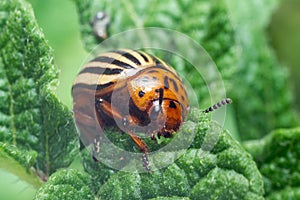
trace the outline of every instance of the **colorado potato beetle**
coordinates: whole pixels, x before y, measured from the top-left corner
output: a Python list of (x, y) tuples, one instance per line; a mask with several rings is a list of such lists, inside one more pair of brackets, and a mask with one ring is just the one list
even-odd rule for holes
[[(178, 130), (189, 110), (189, 102), (186, 88), (183, 82), (174, 69), (162, 60), (143, 51), (124, 49), (113, 50), (99, 55), (84, 66), (78, 75), (75, 81), (72, 89), (73, 103), (73, 110), (76, 124), (80, 132), (84, 137), (81, 138), (84, 145), (93, 144), (93, 156), (95, 160), (100, 150), (99, 142), (101, 142), (101, 136), (106, 127), (115, 126), (130, 136), (137, 145), (143, 154), (142, 158), (143, 164), (147, 171), (150, 171), (149, 163), (147, 155), (149, 150), (147, 144), (135, 133), (142, 132), (155, 140), (156, 137), (171, 137)], [(224, 104), (230, 103), (231, 100), (227, 99), (222, 101), (203, 112), (209, 112)]]

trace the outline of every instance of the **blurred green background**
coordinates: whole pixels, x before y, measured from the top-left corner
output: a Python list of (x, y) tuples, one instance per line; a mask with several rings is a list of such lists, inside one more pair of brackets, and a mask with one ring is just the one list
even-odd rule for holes
[(300, 54), (300, 0), (283, 0), (278, 10), (274, 13), (271, 24), (270, 24), (267, 32), (269, 36), (270, 40), (270, 44), (272, 45), (279, 60), (284, 66), (288, 67), (290, 74), (290, 82), (293, 92), (295, 99), (294, 101), (295, 109), (300, 110)]
[[(50, 0), (52, 1), (30, 0), (34, 9), (35, 15), (39, 24), (42, 29), (49, 44), (54, 50), (55, 61), (60, 70), (60, 84), (57, 89), (57, 95), (63, 102), (71, 108), (72, 103), (71, 94), (71, 89), (72, 83), (81, 66), (86, 60), (88, 54), (84, 49), (80, 39), (79, 27), (77, 15), (75, 6), (72, 1)], [(279, 8), (274, 15), (266, 33), (269, 35), (270, 44), (274, 47), (274, 50), (282, 64), (289, 68), (291, 76), (289, 80), (295, 97), (295, 109), (300, 110), (300, 105), (297, 103), (300, 102), (300, 43), (300, 0), (284, 0)], [(5, 171), (0, 170), (0, 199), (12, 199), (16, 200), (21, 199), (31, 199), (35, 192), (35, 188), (20, 180), (15, 176)], [(75, 165), (71, 167), (80, 167)]]

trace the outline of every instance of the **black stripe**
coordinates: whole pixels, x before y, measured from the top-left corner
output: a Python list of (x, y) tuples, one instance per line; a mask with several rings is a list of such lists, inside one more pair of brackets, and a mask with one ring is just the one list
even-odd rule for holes
[(87, 67), (83, 69), (80, 73), (81, 74), (86, 73), (101, 74), (109, 75), (114, 74), (118, 74), (122, 72), (124, 70), (122, 69), (114, 68), (110, 68), (94, 67)]
[(142, 56), (145, 61), (145, 62), (149, 62), (148, 58), (145, 56), (143, 52), (139, 52), (138, 50), (138, 53)]
[(185, 96), (188, 96), (187, 92), (183, 84), (181, 82), (180, 85), (181, 89), (183, 92), (184, 90)]
[(141, 65), (140, 61), (135, 57), (131, 54), (127, 52), (118, 50), (114, 50), (116, 51), (111, 51), (119, 54), (120, 54), (133, 62), (137, 65)]
[(151, 55), (151, 57), (157, 65), (161, 65), (160, 64), (162, 65), (161, 61), (159, 60), (155, 57)]
[(80, 88), (94, 90), (101, 90), (109, 86), (114, 84), (114, 82), (109, 82), (105, 84), (90, 84), (78, 83), (74, 85), (73, 84), (72, 90)]
[(175, 76), (176, 77), (178, 77), (178, 75), (172, 71), (168, 69), (170, 67), (162, 64), (158, 64), (152, 67), (154, 68), (158, 68), (163, 69), (169, 72)]
[(158, 71), (153, 69), (153, 70), (148, 71), (148, 73), (157, 73)]
[(100, 56), (98, 57), (94, 58), (96, 59), (91, 60), (91, 62), (101, 62), (105, 63), (114, 64), (120, 67), (127, 69), (136, 68), (132, 66), (127, 63), (125, 63), (119, 60), (109, 57), (104, 56)]
[(170, 80), (173, 84), (175, 91), (178, 92), (178, 86), (175, 80), (171, 78), (170, 79)]

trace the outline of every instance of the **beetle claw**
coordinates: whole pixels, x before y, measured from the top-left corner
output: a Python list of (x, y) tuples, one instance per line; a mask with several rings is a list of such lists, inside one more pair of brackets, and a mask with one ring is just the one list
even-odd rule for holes
[(93, 142), (93, 144), (92, 157), (95, 162), (98, 162), (99, 161), (97, 157), (99, 152), (100, 152), (100, 138), (98, 137), (96, 137)]
[(148, 173), (151, 171), (149, 162), (148, 158), (147, 153), (143, 153), (142, 159), (144, 168), (145, 168)]

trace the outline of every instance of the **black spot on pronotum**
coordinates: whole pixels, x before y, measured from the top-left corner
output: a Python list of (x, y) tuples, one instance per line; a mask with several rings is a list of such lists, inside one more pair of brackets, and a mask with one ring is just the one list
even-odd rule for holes
[(176, 108), (176, 103), (175, 105), (174, 101), (170, 101), (169, 106), (171, 108), (177, 109)]
[(145, 92), (141, 91), (140, 90), (138, 94), (141, 99), (145, 94)]
[(169, 79), (167, 76), (164, 76), (164, 88), (167, 89), (169, 88), (168, 78)]

